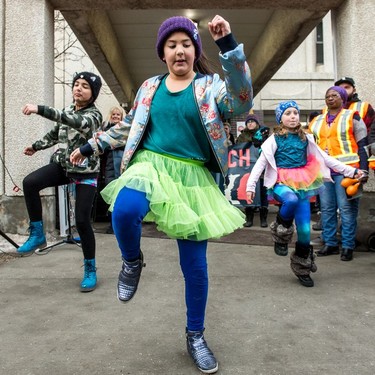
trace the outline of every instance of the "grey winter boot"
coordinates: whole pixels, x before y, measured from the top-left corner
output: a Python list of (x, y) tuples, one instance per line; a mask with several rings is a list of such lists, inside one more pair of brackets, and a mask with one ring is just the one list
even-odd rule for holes
[(297, 277), (302, 285), (306, 287), (314, 287), (314, 281), (310, 276), (310, 272), (317, 272), (317, 267), (315, 263), (315, 255), (313, 252), (313, 248), (311, 245), (305, 246), (296, 241), (295, 247), (295, 251), (291, 255), (291, 268), (293, 272)]
[(294, 232), (293, 220), (286, 220), (282, 219), (278, 213), (276, 219), (277, 220), (270, 224), (271, 234), (275, 243), (274, 244), (274, 250), (277, 255), (282, 256), (287, 256), (288, 252), (288, 243), (290, 243)]
[(204, 330), (200, 331), (192, 331), (186, 330), (187, 349), (194, 362), (199, 370), (204, 373), (211, 374), (217, 372), (218, 368), (218, 363), (214, 355), (208, 346), (203, 334)]

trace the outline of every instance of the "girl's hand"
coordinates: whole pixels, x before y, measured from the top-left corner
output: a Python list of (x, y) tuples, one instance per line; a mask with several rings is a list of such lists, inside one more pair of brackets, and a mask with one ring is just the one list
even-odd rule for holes
[(368, 179), (368, 173), (367, 171), (358, 169), (356, 174), (355, 174), (354, 178), (358, 179), (361, 183), (366, 183)]
[(24, 154), (28, 156), (33, 156), (31, 155), (35, 154), (36, 150), (34, 150), (32, 146), (29, 146), (24, 149)]
[(215, 41), (231, 33), (230, 24), (225, 19), (218, 15), (216, 15), (212, 20), (212, 21), (208, 23), (209, 32), (214, 40)]
[(79, 149), (80, 148), (77, 148), (71, 153), (70, 158), (70, 162), (74, 165), (78, 165), (82, 163), (86, 158), (86, 157), (82, 155)]
[(23, 114), (27, 115), (36, 114), (38, 110), (38, 109), (37, 105), (29, 104), (27, 104), (23, 107), (22, 112)]
[(248, 204), (249, 202), (250, 204), (253, 203), (254, 198), (255, 196), (255, 192), (248, 191), (247, 193), (246, 191), (247, 197)]

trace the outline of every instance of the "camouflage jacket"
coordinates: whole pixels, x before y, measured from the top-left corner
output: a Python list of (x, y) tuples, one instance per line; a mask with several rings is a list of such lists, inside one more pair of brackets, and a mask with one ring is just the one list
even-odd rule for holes
[(60, 164), (66, 171), (69, 177), (82, 177), (83, 173), (85, 178), (92, 178), (98, 174), (100, 165), (98, 156), (92, 155), (88, 157), (82, 165), (74, 166), (69, 160), (70, 155), (74, 150), (87, 142), (99, 128), (102, 122), (102, 115), (94, 104), (79, 110), (75, 111), (73, 104), (60, 111), (54, 108), (46, 106), (38, 106), (38, 113), (39, 115), (55, 122), (53, 129), (46, 134), (43, 138), (33, 143), (32, 147), (37, 151), (49, 148), (59, 143), (58, 148), (51, 158), (51, 161)]

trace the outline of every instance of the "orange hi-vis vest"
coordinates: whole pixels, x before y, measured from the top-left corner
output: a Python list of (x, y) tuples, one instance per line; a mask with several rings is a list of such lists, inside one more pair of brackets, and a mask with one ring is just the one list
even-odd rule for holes
[[(369, 103), (365, 102), (360, 101), (356, 102), (352, 102), (348, 108), (352, 110), (358, 112), (362, 119), (365, 119), (365, 117), (367, 113), (369, 105)], [(375, 170), (375, 156), (371, 156), (368, 158), (369, 168), (370, 168)], [(369, 132), (369, 127), (368, 130)]]
[[(355, 111), (353, 112), (358, 112), (361, 118), (364, 119), (367, 113), (369, 105), (369, 103), (361, 101), (356, 101), (358, 102), (351, 102), (348, 108), (346, 108)], [(326, 114), (328, 110), (328, 108), (329, 107), (325, 106), (324, 107), (322, 110), (322, 114)]]
[(348, 109), (358, 112), (361, 118), (364, 119), (367, 113), (369, 104), (366, 102), (359, 101), (357, 102), (352, 102), (349, 107)]
[(367, 159), (369, 167), (370, 168), (374, 170), (375, 170), (375, 156), (371, 156)]
[(345, 164), (347, 164), (357, 168), (359, 167), (359, 161), (358, 148), (353, 131), (353, 119), (355, 112), (351, 110), (342, 109), (338, 114), (330, 127), (326, 120), (328, 114), (322, 114), (316, 117), (310, 122), (309, 127), (310, 132), (315, 135), (316, 142), (321, 149), (325, 151), (331, 156)]

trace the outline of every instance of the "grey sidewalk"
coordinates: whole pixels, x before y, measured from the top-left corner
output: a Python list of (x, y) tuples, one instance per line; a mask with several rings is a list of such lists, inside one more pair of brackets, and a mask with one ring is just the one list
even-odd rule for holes
[[(143, 238), (142, 243), (146, 264), (137, 294), (129, 304), (120, 304), (116, 298), (116, 283), (121, 261), (114, 236), (97, 233), (97, 260), (99, 284), (95, 292), (84, 294), (79, 292), (79, 284), (83, 273), (81, 249), (74, 245), (64, 245), (53, 249), (48, 255), (23, 258), (0, 265), (0, 375), (92, 375), (123, 374), (139, 375), (200, 374), (187, 354), (184, 337), (185, 319), (183, 281), (179, 266), (175, 240)], [(304, 374), (371, 375), (375, 373), (375, 294), (374, 289), (375, 253), (363, 252), (357, 253), (353, 262), (342, 262), (337, 255), (318, 259), (318, 273), (314, 275), (315, 288), (303, 288), (290, 271), (288, 257), (276, 257), (271, 247), (209, 243), (210, 289), (206, 320), (206, 337), (219, 362), (219, 374), (296, 375)]]

